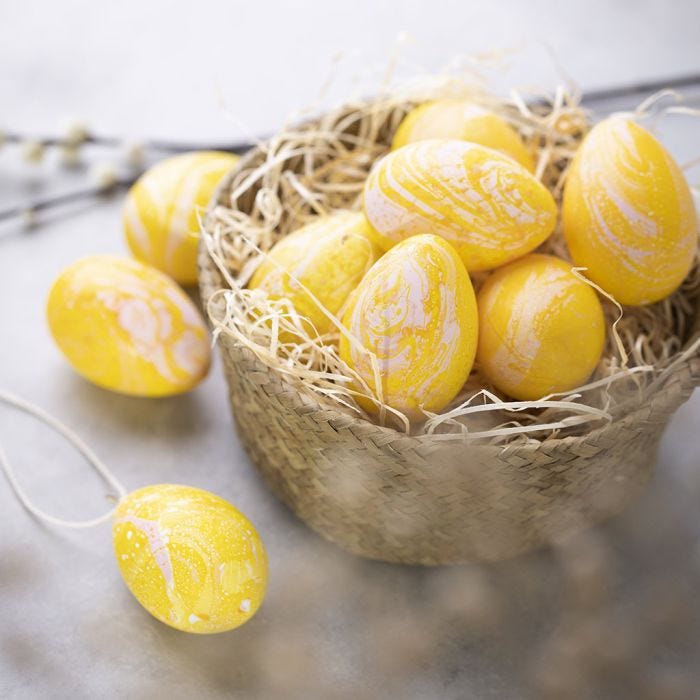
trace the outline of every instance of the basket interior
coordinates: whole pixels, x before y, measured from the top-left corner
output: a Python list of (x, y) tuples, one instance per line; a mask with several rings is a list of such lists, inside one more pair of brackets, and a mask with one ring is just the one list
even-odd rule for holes
[[(205, 220), (202, 263), (211, 272), (201, 281), (204, 303), (214, 299), (208, 310), (215, 323), (222, 318), (221, 290), (234, 290), (258, 254), (249, 244), (248, 231), (264, 230), (266, 235), (257, 241), (261, 249), (266, 250), (282, 237), (324, 211), (359, 207), (363, 181), (374, 160), (388, 150), (395, 129), (415, 100), (359, 103), (331, 112), (292, 131), (281, 134), (247, 154), (223, 182)], [(646, 401), (651, 392), (657, 392), (680, 372), (687, 372), (691, 363), (697, 363), (697, 352), (682, 356), (700, 336), (700, 274), (696, 260), (695, 267), (679, 291), (663, 302), (638, 310), (625, 310), (626, 316), (638, 314), (635, 328), (641, 335), (657, 315), (662, 315), (667, 326), (679, 339), (656, 363), (656, 369), (649, 381), (640, 382), (640, 376), (631, 376), (627, 382), (619, 382), (614, 391), (595, 397), (597, 403), (613, 401), (612, 419), (632, 412)], [(527, 439), (539, 441), (589, 432), (594, 426), (584, 423), (551, 431), (536, 431), (527, 434)], [(560, 159), (549, 163), (549, 180), (554, 181), (569, 164)], [(560, 231), (556, 230), (547, 250), (565, 255)], [(529, 420), (536, 425), (538, 421), (551, 421), (551, 412), (535, 410)], [(503, 422), (521, 421), (521, 415), (506, 410), (497, 418)], [(365, 143), (370, 137), (375, 148), (356, 150), (358, 138)], [(606, 312), (611, 322), (618, 315), (615, 307), (608, 303)], [(612, 355), (617, 350), (610, 338), (605, 352)], [(326, 134), (323, 148), (318, 148), (319, 133)], [(332, 189), (341, 173), (344, 187)], [(469, 381), (477, 386), (481, 380), (478, 375)], [(298, 386), (299, 391), (315, 392), (304, 386)], [(629, 352), (634, 353), (633, 342), (629, 340)], [(334, 409), (344, 412), (344, 407), (333, 404)], [(326, 399), (317, 395), (316, 399), (325, 405)], [(635, 358), (638, 363), (644, 358), (640, 355)]]

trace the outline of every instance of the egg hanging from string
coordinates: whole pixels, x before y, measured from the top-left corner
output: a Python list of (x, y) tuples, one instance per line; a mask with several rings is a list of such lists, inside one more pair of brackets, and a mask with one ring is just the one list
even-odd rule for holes
[(132, 187), (126, 197), (123, 212), (123, 224), (127, 242), (134, 256), (164, 272), (183, 285), (192, 285), (197, 283), (197, 253), (199, 237), (199, 214), (210, 202), (222, 178), (235, 166), (239, 157), (230, 153), (211, 151), (204, 151), (183, 154), (163, 160), (144, 173)]
[(266, 552), (258, 533), (248, 519), (228, 502), (212, 493), (188, 486), (161, 484), (140, 489), (125, 496), (115, 510), (112, 530), (115, 556), (125, 584), (143, 607), (160, 621), (182, 631), (197, 633), (215, 633), (227, 631), (243, 624), (255, 614), (264, 597), (268, 576)]
[(83, 530), (111, 521), (114, 552), (120, 572), (129, 590), (146, 610), (163, 623), (182, 631), (202, 634), (222, 632), (236, 628), (248, 621), (261, 605), (267, 585), (268, 567), (264, 544), (251, 522), (235, 507), (217, 495), (194, 487), (169, 484), (152, 485), (129, 493), (110, 470), (72, 429), (39, 407), (0, 389), (0, 401), (31, 415), (64, 437), (112, 489), (117, 504), (109, 512), (88, 520), (66, 520), (47, 513), (35, 505), (19, 483), (14, 470), (0, 444), (0, 467), (20, 503), (38, 520), (56, 526)]

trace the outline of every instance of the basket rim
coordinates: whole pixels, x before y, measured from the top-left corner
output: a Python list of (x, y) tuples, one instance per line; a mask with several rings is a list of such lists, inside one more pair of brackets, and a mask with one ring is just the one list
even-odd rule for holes
[[(610, 421), (580, 435), (557, 436), (520, 443), (493, 444), (480, 442), (471, 442), (481, 448), (491, 447), (499, 453), (505, 449), (538, 450), (544, 445), (553, 448), (576, 444), (604, 433), (611, 425), (620, 423), (648, 410), (669, 413), (683, 403), (700, 383), (700, 347), (697, 352), (670, 370), (664, 386), (672, 385), (673, 390), (657, 391), (648, 402), (641, 403), (618, 415)], [(336, 419), (372, 428), (385, 436), (413, 441), (415, 445), (424, 447), (428, 444), (460, 442), (461, 433), (440, 437), (436, 440), (434, 435), (409, 435), (389, 426), (382, 426), (363, 416), (342, 412), (336, 405), (310, 390), (305, 390), (296, 382), (260, 361), (252, 351), (247, 350), (263, 370), (269, 373), (289, 390), (308, 401), (312, 400), (318, 409), (329, 414), (329, 422)], [(202, 221), (203, 229), (208, 232), (210, 213), (219, 205), (230, 206), (228, 196), (231, 183), (237, 174), (264, 156), (266, 145), (272, 141), (271, 137), (249, 150), (221, 180), (207, 208)], [(200, 240), (198, 253), (199, 289), (206, 317), (212, 323), (208, 303), (213, 294), (227, 287), (222, 276), (209, 252), (203, 236)], [(700, 337), (700, 304), (698, 304), (689, 337), (676, 355), (679, 355)], [(305, 125), (311, 126), (316, 120), (309, 120)], [(354, 103), (345, 107), (357, 107)], [(226, 336), (220, 336), (218, 343)]]

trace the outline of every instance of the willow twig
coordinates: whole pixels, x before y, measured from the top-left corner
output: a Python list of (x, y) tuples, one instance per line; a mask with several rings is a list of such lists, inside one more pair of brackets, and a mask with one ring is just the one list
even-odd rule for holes
[[(57, 147), (70, 148), (79, 145), (93, 145), (110, 148), (118, 148), (128, 145), (124, 138), (94, 134), (89, 132), (77, 142), (74, 138), (62, 136), (61, 137), (49, 136), (37, 137), (10, 131), (2, 131), (2, 138), (5, 143), (19, 144), (33, 142), (45, 147)], [(179, 153), (192, 151), (213, 150), (242, 154), (251, 148), (253, 144), (248, 142), (204, 143), (155, 139), (146, 139), (138, 142), (142, 147), (149, 150), (162, 152)]]
[[(581, 94), (581, 103), (588, 105), (613, 99), (628, 98), (643, 94), (657, 92), (665, 88), (674, 89), (700, 86), (700, 72), (658, 80), (643, 81), (606, 88), (590, 90)], [(117, 189), (129, 187), (137, 178), (126, 178), (113, 183), (108, 187), (97, 186), (35, 201), (0, 211), (0, 221), (21, 217), (30, 217), (36, 212), (72, 202), (92, 198)], [(87, 131), (76, 141), (75, 137), (68, 136), (60, 137), (32, 137), (14, 132), (2, 131), (0, 141), (17, 144), (31, 142), (43, 147), (72, 148), (86, 144), (116, 148), (126, 146), (125, 140), (118, 137), (98, 135)], [(256, 145), (246, 141), (214, 144), (156, 139), (148, 139), (139, 143), (143, 148), (161, 152), (178, 153), (203, 150), (216, 150), (239, 154), (243, 154)]]
[(634, 83), (592, 90), (582, 93), (581, 103), (588, 104), (610, 100), (637, 96), (643, 94), (650, 94), (665, 89), (677, 89), (700, 86), (700, 73), (694, 73), (660, 80), (641, 81)]
[(121, 178), (107, 185), (98, 185), (70, 192), (35, 200), (27, 204), (14, 206), (0, 211), (0, 222), (11, 219), (23, 217), (31, 221), (34, 215), (40, 211), (51, 209), (58, 206), (80, 201), (89, 200), (101, 196), (109, 194), (121, 189), (127, 189), (135, 182), (137, 176)]

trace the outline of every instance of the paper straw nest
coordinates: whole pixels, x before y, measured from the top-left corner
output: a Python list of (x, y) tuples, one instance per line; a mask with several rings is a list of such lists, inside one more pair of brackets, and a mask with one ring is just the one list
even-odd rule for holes
[[(544, 440), (557, 436), (581, 434), (638, 406), (653, 392), (659, 391), (674, 368), (698, 355), (700, 348), (697, 308), (700, 295), (700, 266), (697, 261), (679, 290), (663, 301), (646, 307), (621, 307), (611, 298), (602, 298), (608, 323), (607, 340), (602, 359), (588, 383), (564, 395), (552, 395), (536, 401), (512, 401), (493, 390), (480, 375), (477, 366), (458, 397), (443, 412), (413, 423), (372, 394), (359, 378), (337, 355), (339, 333), (349, 333), (333, 315), (335, 332), (318, 337), (287, 300), (270, 300), (263, 291), (245, 289), (251, 274), (277, 240), (317, 217), (341, 209), (359, 209), (365, 179), (374, 162), (388, 151), (392, 135), (406, 112), (417, 103), (443, 97), (469, 97), (473, 102), (503, 115), (517, 128), (537, 159), (536, 174), (560, 203), (567, 168), (590, 124), (589, 114), (563, 88), (528, 105), (517, 94), (502, 100), (455, 79), (438, 79), (394, 94), (337, 108), (299, 127), (284, 129), (244, 159), (222, 188), (217, 205), (209, 211), (203, 233), (205, 247), (226, 283), (207, 300), (216, 335), (225, 334), (251, 350), (264, 365), (344, 411), (373, 421), (355, 403), (357, 393), (370, 397), (380, 408), (381, 422), (411, 435), (456, 436), (502, 443), (518, 440)], [(560, 228), (538, 250), (569, 259)], [(303, 339), (298, 343), (281, 342), (280, 335), (287, 330)], [(637, 110), (640, 117), (654, 104), (649, 100)], [(472, 277), (477, 290), (484, 274)]]

